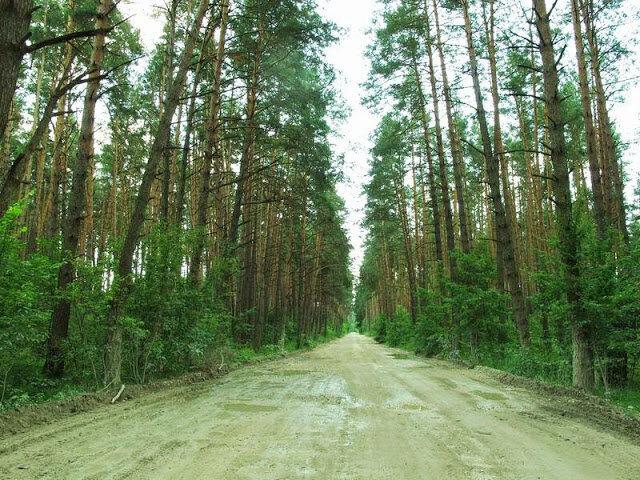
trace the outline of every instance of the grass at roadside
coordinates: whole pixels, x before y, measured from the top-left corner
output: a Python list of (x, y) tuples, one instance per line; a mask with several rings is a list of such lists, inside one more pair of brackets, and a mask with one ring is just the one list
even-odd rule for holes
[(629, 386), (611, 389), (608, 395), (601, 391), (600, 394), (606, 397), (619, 406), (624, 409), (625, 413), (631, 416), (636, 416), (640, 415), (640, 384), (635, 383)]

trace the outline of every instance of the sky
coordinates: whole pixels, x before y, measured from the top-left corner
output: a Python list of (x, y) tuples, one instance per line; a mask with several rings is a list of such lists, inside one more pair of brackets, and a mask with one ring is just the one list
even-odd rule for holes
[(337, 87), (351, 112), (347, 120), (341, 127), (341, 136), (333, 139), (336, 153), (343, 154), (345, 159), (344, 166), (345, 180), (338, 186), (338, 193), (345, 199), (347, 207), (347, 225), (352, 246), (352, 271), (357, 276), (364, 252), (365, 232), (361, 225), (364, 214), (365, 198), (363, 192), (363, 185), (366, 179), (368, 157), (371, 146), (370, 137), (377, 125), (379, 119), (362, 106), (360, 100), (365, 92), (360, 85), (368, 78), (369, 62), (364, 57), (364, 52), (369, 42), (366, 32), (371, 26), (376, 5), (376, 0), (325, 0), (320, 2), (324, 16), (346, 30), (338, 43), (328, 49), (327, 57), (333, 64), (338, 72)]
[[(369, 70), (369, 63), (364, 57), (364, 52), (370, 40), (367, 30), (371, 27), (375, 11), (379, 9), (380, 2), (373, 0), (317, 0), (322, 15), (344, 29), (338, 42), (327, 49), (327, 59), (337, 71), (336, 87), (351, 113), (346, 121), (337, 126), (335, 134), (332, 138), (335, 154), (344, 156), (344, 181), (338, 186), (338, 193), (347, 201), (346, 224), (352, 246), (352, 271), (357, 276), (364, 252), (365, 231), (361, 225), (364, 214), (365, 199), (362, 186), (367, 182), (367, 164), (371, 143), (370, 138), (379, 120), (360, 104), (365, 91), (360, 85), (366, 80)], [(627, 186), (627, 194), (631, 197), (640, 169), (640, 81), (630, 82), (625, 102), (612, 105), (611, 115), (624, 142), (630, 145), (624, 159), (631, 179)], [(159, 0), (125, 0), (120, 7), (126, 15), (131, 15), (131, 21), (140, 31), (143, 40), (149, 51), (161, 35), (163, 26), (162, 20), (154, 17), (158, 10), (155, 5), (164, 4)], [(640, 39), (639, 24), (638, 20), (628, 26), (629, 36)], [(630, 0), (628, 9), (631, 15), (638, 15), (640, 11), (640, 0)], [(634, 62), (627, 72), (630, 78), (639, 74)], [(636, 45), (630, 59), (640, 58), (640, 45)]]

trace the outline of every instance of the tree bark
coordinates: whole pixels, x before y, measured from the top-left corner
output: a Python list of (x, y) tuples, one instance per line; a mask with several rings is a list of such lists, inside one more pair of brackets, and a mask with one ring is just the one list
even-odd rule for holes
[[(436, 43), (440, 62), (442, 81), (442, 90), (444, 95), (453, 166), (454, 179), (458, 209), (460, 236), (460, 244), (463, 252), (467, 253), (471, 252), (471, 236), (469, 230), (469, 225), (464, 176), (464, 165), (458, 132), (453, 113), (453, 100), (448, 78), (440, 27), (437, 3), (433, 0), (434, 11), (436, 26)], [(436, 133), (442, 140), (442, 135), (439, 117), (439, 106), (431, 42), (427, 39), (427, 49), (429, 60), (430, 77), (436, 126)], [(425, 0), (425, 13), (427, 34), (430, 38), (430, 24), (427, 5), (427, 0)]]
[(591, 61), (591, 68), (594, 84), (601, 146), (602, 166), (607, 182), (603, 187), (610, 201), (608, 207), (612, 227), (616, 229), (621, 233), (624, 244), (628, 246), (629, 242), (629, 235), (626, 220), (626, 212), (622, 177), (612, 126), (606, 101), (606, 94), (600, 68), (601, 54), (593, 18), (594, 14), (592, 2), (588, 2), (584, 0), (579, 0), (582, 6), (583, 18), (585, 26), (585, 32), (588, 42)]
[(441, 215), (439, 205), (437, 189), (435, 179), (436, 175), (433, 161), (428, 120), (426, 109), (426, 103), (420, 78), (420, 73), (417, 67), (417, 62), (414, 56), (413, 60), (414, 72), (420, 105), (420, 119), (422, 124), (428, 167), (429, 187), (429, 191), (434, 223), (434, 234), (436, 250), (436, 259), (443, 264), (444, 258), (442, 240)]
[(416, 277), (414, 262), (414, 254), (412, 246), (411, 233), (411, 229), (409, 225), (406, 198), (404, 190), (404, 182), (400, 179), (394, 178), (396, 198), (401, 219), (402, 229), (404, 244), (404, 249), (409, 287), (410, 305), (410, 313), (413, 325), (417, 325), (418, 319), (418, 305), (417, 294), (418, 296)]
[(34, 11), (34, 0), (0, 0), (0, 138), (2, 138), (8, 123), (13, 97), (15, 93), (22, 60), (25, 53), (26, 42), (29, 36), (29, 31), (32, 15)]
[(79, 77), (65, 85), (64, 82), (67, 78), (72, 64), (69, 64), (65, 73), (58, 84), (58, 86), (50, 96), (44, 109), (29, 140), (21, 152), (12, 163), (8, 171), (1, 189), (0, 190), (0, 218), (4, 215), (11, 204), (15, 199), (19, 191), (29, 164), (29, 160), (40, 144), (48, 128), (48, 124), (52, 117), (59, 99), (63, 97), (72, 87), (82, 82)]
[(566, 141), (564, 133), (564, 118), (562, 110), (562, 102), (559, 92), (558, 73), (548, 11), (545, 0), (532, 0), (535, 22), (539, 37), (539, 48), (543, 66), (544, 96), (547, 107), (547, 121), (550, 155), (553, 168), (553, 189), (556, 211), (560, 251), (564, 267), (564, 275), (571, 320), (573, 351), (573, 385), (578, 388), (591, 391), (594, 385), (593, 358), (591, 326), (584, 312), (578, 282), (580, 271), (578, 263), (578, 241), (575, 221), (573, 217)]
[[(169, 210), (171, 183), (171, 165), (172, 149), (169, 142), (163, 153), (162, 164), (162, 183), (160, 209), (160, 217), (166, 227), (169, 222)], [(168, 85), (173, 77), (174, 71), (175, 42), (177, 9), (179, 0), (172, 0), (170, 10), (168, 11), (169, 19), (169, 31), (168, 48), (165, 52), (164, 67), (165, 74), (164, 77), (168, 80), (164, 83)]]
[(220, 157), (221, 151), (219, 131), (220, 121), (219, 115), (220, 109), (220, 102), (222, 69), (224, 58), (228, 16), (229, 12), (229, 0), (222, 2), (220, 27), (213, 78), (214, 86), (209, 107), (210, 115), (206, 129), (207, 135), (205, 142), (204, 160), (201, 172), (200, 189), (198, 200), (198, 209), (196, 217), (197, 222), (194, 226), (198, 231), (195, 245), (192, 253), (190, 269), (190, 281), (193, 286), (199, 286), (202, 280), (202, 257), (205, 244), (208, 234), (207, 230), (210, 192), (211, 192), (211, 170), (216, 158)]
[[(68, 332), (71, 302), (68, 296), (68, 289), (75, 276), (74, 260), (81, 252), (79, 248), (82, 225), (87, 213), (87, 179), (90, 174), (93, 152), (95, 113), (99, 90), (100, 78), (104, 57), (106, 34), (99, 34), (94, 37), (89, 77), (85, 97), (79, 136), (79, 143), (73, 173), (73, 181), (69, 207), (63, 230), (63, 262), (58, 273), (58, 288), (62, 298), (55, 306), (52, 314), (46, 361), (44, 367), (44, 373), (54, 377), (61, 377), (64, 372), (64, 345)], [(108, 16), (114, 7), (113, 0), (100, 0), (96, 21), (96, 29), (106, 30), (108, 26)]]
[(483, 101), (478, 70), (478, 64), (472, 36), (472, 28), (468, 0), (462, 0), (469, 57), (477, 110), (477, 116), (486, 164), (487, 176), (495, 218), (498, 247), (498, 255), (503, 258), (507, 283), (510, 290), (514, 317), (518, 331), (520, 343), (524, 346), (529, 345), (530, 341), (529, 325), (525, 299), (519, 279), (513, 241), (513, 233), (504, 206), (500, 189), (499, 161), (495, 154), (491, 143)]
[(257, 48), (254, 56), (253, 69), (247, 90), (246, 112), (245, 123), (245, 135), (242, 154), (240, 162), (240, 170), (236, 188), (235, 198), (231, 220), (228, 240), (233, 249), (237, 242), (245, 188), (248, 183), (253, 162), (256, 132), (257, 128), (256, 121), (258, 86), (260, 75), (264, 34), (264, 30), (262, 24), (258, 28)]
[(571, 0), (571, 4), (575, 43), (576, 47), (579, 78), (580, 97), (585, 128), (585, 137), (587, 154), (589, 165), (593, 203), (593, 214), (600, 239), (604, 239), (607, 225), (611, 223), (605, 213), (600, 165), (598, 155), (596, 134), (594, 126), (590, 90), (584, 44), (578, 0)]

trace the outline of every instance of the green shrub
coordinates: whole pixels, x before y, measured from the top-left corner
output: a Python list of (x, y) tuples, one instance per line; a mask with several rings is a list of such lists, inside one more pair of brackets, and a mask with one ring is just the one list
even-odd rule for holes
[(22, 213), (22, 205), (17, 205), (10, 208), (0, 222), (0, 405), (11, 401), (14, 405), (22, 402), (32, 389), (29, 380), (39, 377), (49, 326), (49, 322), (53, 300), (52, 292), (56, 281), (57, 265), (44, 256), (38, 254), (22, 259), (24, 245), (21, 239), (24, 230), (17, 229), (18, 220)]
[(388, 322), (385, 342), (391, 346), (402, 346), (408, 348), (413, 348), (415, 332), (411, 317), (408, 311), (404, 307), (399, 306), (396, 312)]

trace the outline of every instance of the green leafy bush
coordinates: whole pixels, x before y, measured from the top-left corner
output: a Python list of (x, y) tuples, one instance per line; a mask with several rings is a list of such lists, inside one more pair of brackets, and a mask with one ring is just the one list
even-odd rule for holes
[(15, 228), (22, 213), (22, 205), (12, 206), (0, 222), (0, 405), (9, 401), (15, 404), (22, 402), (32, 389), (28, 380), (37, 377), (41, 366), (40, 361), (48, 332), (51, 308), (53, 299), (51, 293), (54, 289), (57, 265), (42, 255), (32, 255), (25, 259), (21, 258), (24, 247), (22, 239), (24, 230)]
[(409, 312), (404, 307), (399, 306), (392, 318), (388, 322), (385, 342), (392, 346), (402, 346), (408, 348), (413, 348), (414, 340), (414, 329)]

